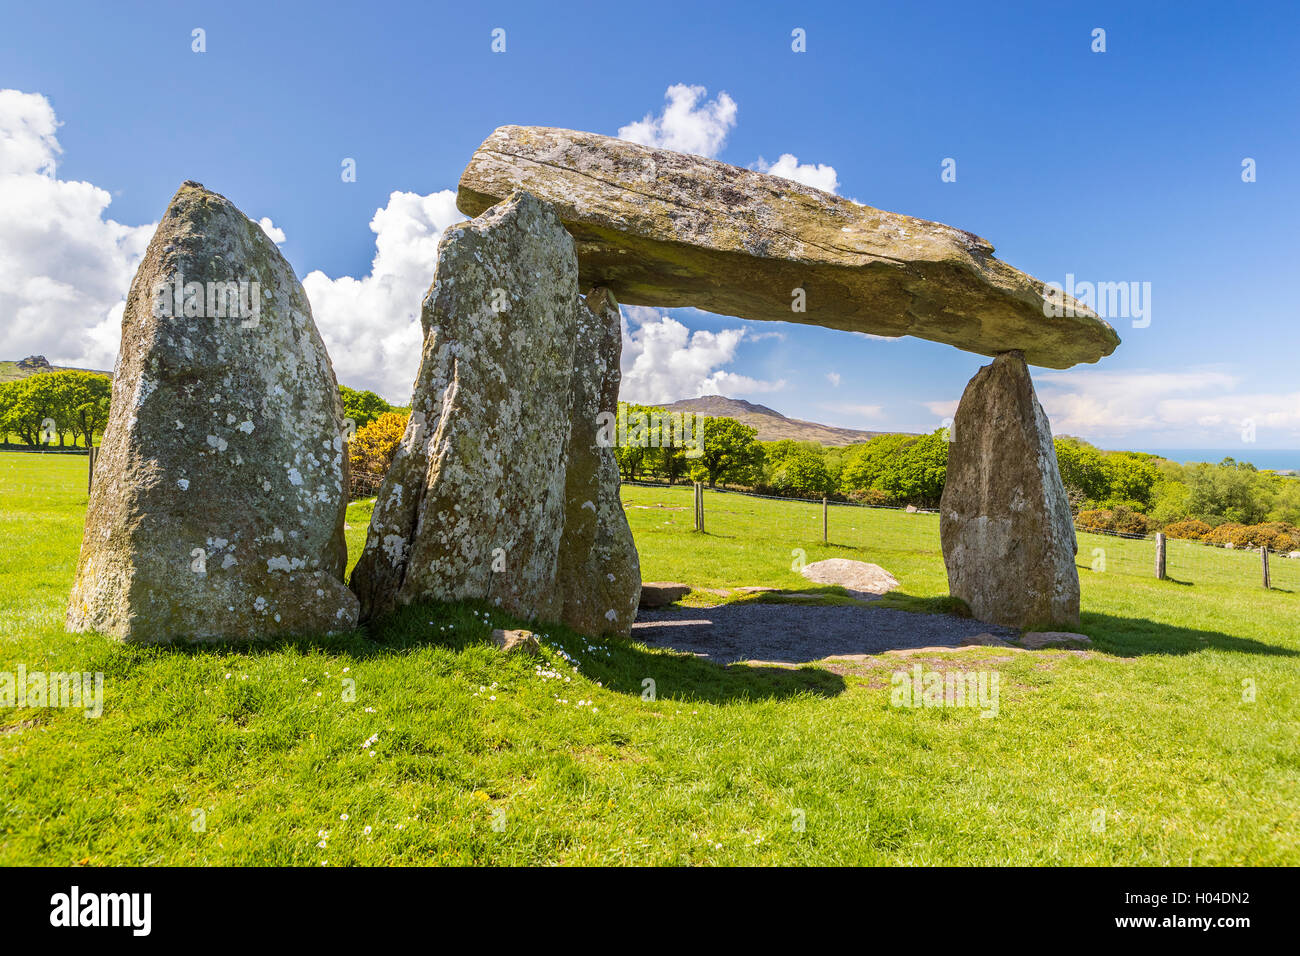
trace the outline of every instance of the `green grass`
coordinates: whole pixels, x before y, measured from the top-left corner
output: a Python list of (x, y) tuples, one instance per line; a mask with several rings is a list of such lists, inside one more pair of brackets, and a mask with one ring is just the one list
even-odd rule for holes
[[(67, 710), (0, 709), (0, 864), (818, 863), (1294, 864), (1300, 862), (1299, 595), (1243, 581), (1157, 581), (1145, 574), (1144, 543), (1107, 539), (1107, 572), (1083, 571), (1083, 626), (1098, 650), (1088, 655), (974, 649), (925, 657), (926, 666), (995, 669), (1001, 681), (999, 715), (983, 720), (972, 709), (890, 707), (889, 672), (914, 661), (886, 658), (799, 668), (720, 666), (631, 643), (592, 642), (549, 625), (544, 679), (529, 660), (503, 657), (486, 643), (490, 627), (512, 621), (472, 606), (410, 608), (372, 632), (243, 648), (138, 648), (61, 629), (86, 502), (84, 458), (0, 453), (0, 670), (103, 671), (106, 707), (98, 720)], [(895, 606), (938, 607), (946, 591), (934, 517), (846, 508), (831, 511), (831, 545), (820, 544), (820, 507), (706, 493), (706, 535), (691, 532), (690, 490), (624, 487), (646, 579), (676, 579), (714, 588), (753, 583), (804, 590), (791, 551), (875, 561), (900, 578)], [(354, 558), (365, 532), (366, 504), (349, 508), (349, 545)], [(641, 697), (646, 678), (655, 681), (657, 700)], [(1256, 700), (1242, 701), (1244, 680), (1254, 681)], [(355, 681), (355, 700), (345, 699), (344, 680)], [(555, 648), (579, 660), (576, 672)], [(1093, 559), (1081, 540), (1080, 564)]]

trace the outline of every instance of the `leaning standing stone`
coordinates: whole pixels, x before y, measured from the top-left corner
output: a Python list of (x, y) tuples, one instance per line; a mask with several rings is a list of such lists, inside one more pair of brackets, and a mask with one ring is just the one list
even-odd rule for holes
[(639, 600), (641, 586), (638, 554), (619, 495), (619, 470), (611, 442), (601, 436), (601, 415), (611, 422), (616, 414), (621, 373), (621, 320), (618, 304), (606, 289), (596, 288), (578, 303), (577, 337), (573, 373), (573, 407), (567, 459), (565, 524), (559, 553), (559, 583), (563, 601), (562, 622), (585, 636), (629, 636)]
[(347, 557), (343, 531), (346, 484), (342, 410), (335, 377), (304, 292), (292, 269), (264, 232), (223, 197), (187, 181), (172, 199), (137, 272), (127, 298), (110, 415), (96, 467), (66, 626), (73, 631), (100, 631), (133, 642), (260, 639), (284, 632), (322, 632), (353, 627), (358, 603), (342, 582)]
[(1049, 422), (1037, 400), (1026, 363), (1020, 353), (1005, 353), (978, 371), (965, 390), (954, 419), (941, 510), (940, 533), (951, 594), (964, 600), (978, 620), (1007, 626), (1077, 628), (1079, 624), (1079, 581), (1075, 561), (1077, 545), (1067, 497), (1060, 477)]
[(577, 295), (577, 265), (573, 241), (550, 206), (523, 192), (449, 231), (440, 244), (435, 278), (423, 304), (424, 345), (408, 427), (376, 501), (366, 545), (351, 580), (367, 618), (417, 600), (484, 599), (523, 617), (555, 620), (562, 604), (556, 587), (557, 558), (565, 511), (565, 455), (569, 438)]

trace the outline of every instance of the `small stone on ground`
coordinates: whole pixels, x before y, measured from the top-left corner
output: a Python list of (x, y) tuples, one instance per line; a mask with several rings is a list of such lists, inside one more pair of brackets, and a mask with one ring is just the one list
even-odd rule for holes
[(640, 594), (639, 603), (640, 608), (659, 608), (673, 603), (690, 593), (692, 589), (689, 585), (679, 582), (643, 582)]
[(521, 653), (535, 657), (540, 656), (540, 644), (535, 634), (527, 630), (520, 629), (514, 630), (494, 629), (492, 633), (492, 639), (495, 645), (507, 654)]
[(839, 585), (848, 590), (851, 595), (860, 599), (872, 599), (877, 598), (899, 587), (899, 582), (886, 570), (875, 564), (840, 558), (834, 558), (808, 564), (801, 571), (803, 576), (817, 583)]
[(1079, 644), (1091, 646), (1092, 642), (1088, 636), (1077, 633), (1052, 631), (1054, 632), (1026, 632), (1021, 637), (1021, 645), (1028, 649), (1037, 649), (1054, 646)]

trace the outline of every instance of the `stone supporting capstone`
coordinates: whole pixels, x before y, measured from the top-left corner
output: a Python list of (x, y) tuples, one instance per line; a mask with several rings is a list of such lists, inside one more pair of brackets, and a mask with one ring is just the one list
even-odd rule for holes
[(1079, 581), (1075, 560), (1077, 545), (1067, 496), (1061, 480), (1048, 420), (1037, 399), (1025, 360), (1019, 352), (1003, 353), (977, 372), (964, 391), (950, 431), (946, 481), (940, 507), (940, 534), (951, 595), (964, 601), (978, 620), (1007, 626), (1077, 628), (1079, 623)]

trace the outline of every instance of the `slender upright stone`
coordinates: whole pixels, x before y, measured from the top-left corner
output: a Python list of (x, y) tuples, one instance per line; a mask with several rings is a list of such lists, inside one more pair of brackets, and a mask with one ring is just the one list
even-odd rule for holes
[(621, 319), (617, 302), (607, 289), (595, 288), (578, 305), (577, 337), (573, 373), (573, 400), (567, 458), (565, 526), (560, 544), (559, 581), (563, 601), (562, 622), (588, 636), (629, 636), (639, 601), (641, 584), (638, 554), (620, 499), (618, 466), (612, 447), (613, 420), (616, 414), (620, 379)]
[(1019, 353), (1005, 353), (978, 371), (966, 388), (954, 418), (941, 509), (940, 534), (951, 594), (965, 601), (977, 619), (1006, 626), (1077, 628), (1079, 623), (1079, 582), (1075, 559), (1077, 545), (1067, 497), (1060, 476), (1049, 423), (1037, 399), (1025, 361)]

